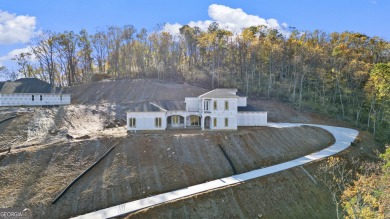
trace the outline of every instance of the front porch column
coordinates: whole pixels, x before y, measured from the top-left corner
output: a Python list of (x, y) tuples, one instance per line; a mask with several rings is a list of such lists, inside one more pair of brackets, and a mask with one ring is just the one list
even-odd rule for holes
[(184, 128), (186, 128), (186, 120), (187, 116), (185, 114), (184, 116)]
[(205, 120), (203, 115), (202, 117), (201, 115), (201, 129), (204, 130), (204, 120)]

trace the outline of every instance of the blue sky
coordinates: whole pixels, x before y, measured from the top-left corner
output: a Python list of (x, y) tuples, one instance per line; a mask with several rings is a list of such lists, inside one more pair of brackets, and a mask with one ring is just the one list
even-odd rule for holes
[(180, 25), (192, 23), (205, 26), (210, 22), (215, 21), (238, 28), (258, 22), (278, 28), (284, 25), (295, 27), (299, 30), (313, 30), (318, 29), (326, 32), (341, 31), (345, 30), (364, 33), (370, 36), (379, 36), (390, 41), (390, 0), (330, 0), (326, 1), (304, 0), (235, 0), (228, 1), (216, 0), (212, 1), (208, 0), (185, 1), (169, 0), (93, 0), (0, 0), (0, 65), (11, 66), (10, 57), (26, 48), (25, 43), (37, 32), (43, 30), (50, 30), (56, 32), (71, 30), (77, 32), (84, 28), (90, 33), (94, 32), (97, 27), (103, 27), (109, 25), (134, 25), (138, 30), (144, 27), (151, 31), (158, 24), (170, 23), (168, 30), (176, 29)]

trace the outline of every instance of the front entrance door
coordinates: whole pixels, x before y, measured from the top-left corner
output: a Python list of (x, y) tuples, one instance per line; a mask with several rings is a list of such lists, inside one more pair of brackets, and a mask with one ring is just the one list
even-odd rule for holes
[(206, 116), (205, 119), (204, 128), (206, 129), (210, 129), (211, 121), (211, 117), (210, 116)]

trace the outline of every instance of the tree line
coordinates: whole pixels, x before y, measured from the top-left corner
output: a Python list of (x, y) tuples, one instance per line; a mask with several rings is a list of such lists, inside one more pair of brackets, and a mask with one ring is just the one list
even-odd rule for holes
[(326, 162), (321, 164), (316, 175), (327, 188), (331, 195), (333, 204), (335, 205), (335, 210), (337, 218), (376, 218), (380, 219), (385, 218), (389, 218), (390, 214), (390, 148), (388, 144), (384, 153), (379, 155), (372, 161), (362, 161), (357, 159), (345, 157), (329, 157)]
[(106, 74), (113, 78), (125, 77), (134, 78), (156, 78), (160, 80), (178, 80), (193, 84), (206, 86), (210, 88), (223, 87), (235, 87), (248, 96), (273, 99), (289, 102), (298, 109), (307, 109), (343, 119), (360, 128), (368, 130), (383, 140), (389, 141), (390, 106), (389, 102), (390, 90), (389, 86), (390, 76), (390, 43), (379, 37), (372, 37), (356, 32), (327, 33), (320, 31), (302, 31), (292, 28), (288, 36), (265, 26), (254, 26), (244, 29), (238, 34), (219, 27), (218, 23), (213, 23), (205, 30), (187, 25), (181, 26), (179, 36), (160, 30), (149, 33), (146, 29), (137, 30), (131, 25), (121, 27), (113, 26), (98, 29), (95, 34), (88, 34), (85, 29), (79, 32), (67, 31), (62, 33), (44, 32), (30, 43), (36, 61), (30, 62), (31, 53), (23, 53), (15, 57), (19, 67), (18, 73), (25, 77), (37, 77), (57, 86), (68, 86), (89, 82), (93, 74)]

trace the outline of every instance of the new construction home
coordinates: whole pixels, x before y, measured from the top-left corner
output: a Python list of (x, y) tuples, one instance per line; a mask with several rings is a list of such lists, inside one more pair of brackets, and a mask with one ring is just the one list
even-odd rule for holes
[(237, 95), (237, 89), (216, 89), (196, 97), (186, 97), (184, 101), (174, 101), (164, 100), (140, 103), (127, 112), (127, 128), (129, 131), (144, 130), (164, 130), (168, 128), (197, 128), (213, 130), (236, 130), (238, 126), (261, 126), (267, 124), (267, 112), (253, 111), (248, 111), (247, 102), (247, 97), (241, 97)]
[(53, 90), (51, 85), (45, 82), (38, 79), (32, 78), (22, 78), (15, 81), (0, 82), (0, 106), (42, 106), (61, 105), (65, 105), (70, 104), (70, 94), (64, 94), (59, 91)]

